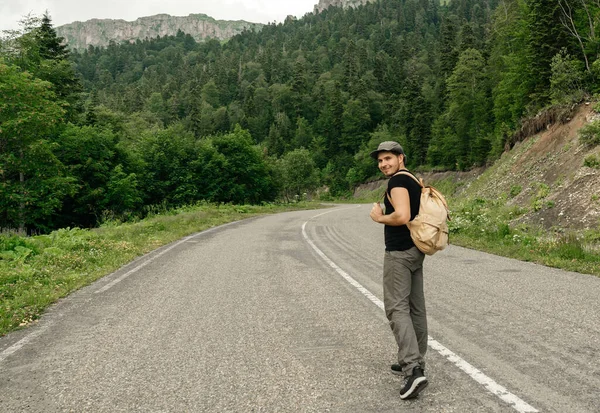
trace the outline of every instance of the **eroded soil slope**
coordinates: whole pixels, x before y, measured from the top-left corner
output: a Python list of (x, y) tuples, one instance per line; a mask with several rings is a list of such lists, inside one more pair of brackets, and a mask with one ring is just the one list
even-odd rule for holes
[(492, 166), (465, 185), (462, 191), (465, 196), (478, 196), (489, 199), (497, 199), (506, 195), (508, 204), (521, 206), (528, 209), (527, 213), (519, 218), (519, 222), (541, 225), (546, 228), (584, 229), (598, 226), (600, 222), (600, 169), (583, 166), (586, 157), (600, 154), (600, 147), (591, 148), (580, 144), (578, 136), (579, 129), (598, 117), (589, 104), (583, 104), (576, 109), (572, 118), (568, 123), (551, 125), (543, 132), (519, 143)]

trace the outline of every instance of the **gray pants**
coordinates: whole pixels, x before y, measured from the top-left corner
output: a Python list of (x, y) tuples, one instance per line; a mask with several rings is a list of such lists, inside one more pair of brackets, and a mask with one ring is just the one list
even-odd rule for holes
[(385, 312), (398, 346), (398, 362), (402, 367), (404, 373), (410, 375), (413, 368), (420, 365), (424, 367), (424, 357), (427, 350), (427, 341), (428, 337), (426, 311), (423, 284), (423, 266), (424, 254), (415, 247), (405, 251), (386, 251), (384, 259), (383, 279), (384, 301)]

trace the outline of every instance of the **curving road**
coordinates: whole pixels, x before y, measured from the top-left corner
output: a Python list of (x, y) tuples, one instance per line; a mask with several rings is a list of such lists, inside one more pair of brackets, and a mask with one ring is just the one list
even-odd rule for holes
[(427, 358), (428, 389), (416, 400), (402, 401), (399, 397), (400, 379), (388, 372), (397, 350), (381, 307), (382, 289), (383, 228), (369, 219), (370, 205), (347, 205), (327, 210), (292, 212), (243, 221), (196, 234), (147, 255), (55, 305), (35, 326), (0, 338), (0, 412), (484, 412), (600, 412), (600, 278), (561, 271), (452, 246), (425, 261), (425, 283), (430, 329), (430, 346)]

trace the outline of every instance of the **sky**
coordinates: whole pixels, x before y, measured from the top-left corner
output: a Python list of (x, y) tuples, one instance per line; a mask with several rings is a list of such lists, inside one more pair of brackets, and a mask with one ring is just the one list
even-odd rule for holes
[(300, 17), (309, 12), (313, 11), (314, 6), (320, 0), (0, 0), (0, 31), (7, 30), (20, 29), (19, 22), (25, 15), (30, 14), (40, 16), (47, 10), (55, 27), (76, 21), (85, 21), (93, 18), (122, 19), (130, 22), (140, 17), (164, 13), (174, 16), (186, 16), (190, 14), (202, 13), (219, 20), (244, 20), (257, 23), (282, 22), (289, 15)]

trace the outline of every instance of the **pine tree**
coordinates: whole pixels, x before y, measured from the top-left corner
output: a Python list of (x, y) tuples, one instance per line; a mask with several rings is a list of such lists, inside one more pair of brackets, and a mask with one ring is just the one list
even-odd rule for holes
[(457, 40), (456, 42), (457, 32), (456, 25), (454, 16), (449, 16), (443, 20), (441, 24), (440, 53), (441, 53), (440, 60), (441, 71), (443, 75), (448, 76), (451, 74), (458, 59)]
[(36, 31), (36, 37), (38, 41), (40, 56), (45, 59), (55, 60), (58, 61), (67, 59), (69, 56), (69, 52), (64, 42), (64, 38), (58, 36), (54, 28), (53, 28), (49, 14), (46, 12), (42, 18), (40, 27)]
[(52, 25), (50, 16), (46, 12), (42, 17), (40, 26), (32, 32), (35, 43), (36, 54), (38, 55), (40, 60), (27, 69), (38, 78), (51, 82), (54, 90), (58, 99), (64, 102), (67, 109), (66, 115), (68, 120), (74, 121), (77, 114), (84, 110), (80, 103), (79, 94), (82, 89), (81, 84), (75, 73), (73, 66), (69, 60), (69, 52), (63, 43), (65, 39), (58, 37)]
[(553, 57), (564, 47), (568, 46), (566, 35), (561, 24), (561, 13), (559, 5), (556, 0), (525, 0), (528, 7), (528, 14), (526, 17), (526, 21), (529, 32), (529, 42), (528, 46), (529, 68), (534, 75), (532, 89), (532, 98), (538, 105), (542, 105), (548, 101), (551, 72), (551, 62)]

